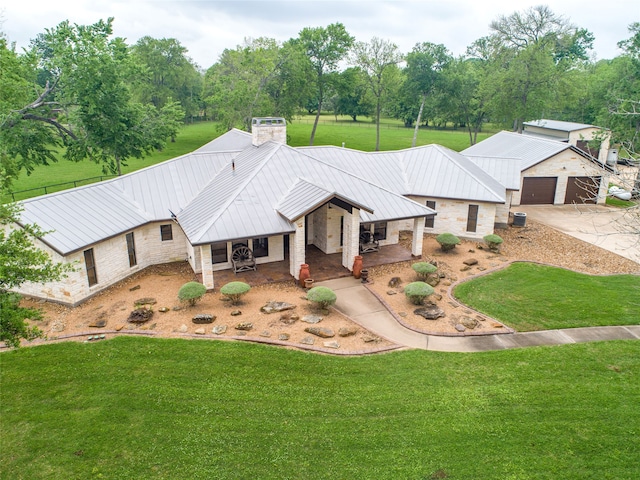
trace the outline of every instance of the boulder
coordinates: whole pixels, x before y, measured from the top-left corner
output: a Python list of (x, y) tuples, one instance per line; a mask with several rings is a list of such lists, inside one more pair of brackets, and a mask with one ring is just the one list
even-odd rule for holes
[(253, 328), (253, 324), (249, 322), (241, 322), (243, 323), (239, 323), (234, 327), (236, 330), (245, 331), (251, 330)]
[(323, 338), (331, 338), (335, 336), (335, 334), (333, 330), (329, 328), (319, 327), (308, 327), (304, 329), (305, 332)]
[(388, 284), (389, 287), (392, 288), (396, 288), (400, 286), (401, 285), (401, 281), (400, 277), (395, 277), (391, 278)]
[(350, 326), (346, 327), (341, 327), (338, 331), (338, 335), (341, 337), (346, 337), (355, 335), (358, 331), (358, 328), (354, 326)]
[(204, 335), (205, 333), (205, 328), (203, 327), (201, 327), (194, 330), (194, 333), (200, 335)]
[(290, 335), (287, 333), (282, 333), (278, 335), (278, 340), (282, 341), (286, 341), (290, 339)]
[(434, 320), (445, 316), (445, 312), (440, 308), (436, 305), (427, 305), (414, 310), (414, 314), (421, 316), (428, 320)]
[(104, 328), (107, 324), (107, 320), (101, 315), (99, 318), (89, 324), (88, 326), (94, 328)]
[(216, 316), (209, 314), (198, 314), (193, 317), (192, 318), (192, 322), (195, 324), (211, 324), (216, 318)]
[(465, 260), (464, 259), (463, 263), (468, 266), (478, 265), (478, 260), (474, 258), (470, 258)]
[(234, 310), (230, 312), (230, 315), (233, 316), (238, 316), (242, 314), (243, 313), (239, 310)]
[(271, 301), (266, 304), (262, 307), (261, 306), (261, 311), (268, 314), (276, 312), (280, 312), (296, 308), (296, 305), (290, 304), (286, 302)]
[(136, 306), (149, 305), (153, 305), (157, 303), (156, 299), (151, 297), (143, 297), (145, 298), (141, 298), (134, 301), (134, 305)]
[(329, 341), (323, 343), (324, 347), (329, 348), (337, 349), (340, 348), (340, 344), (336, 341)]
[(312, 324), (316, 324), (322, 321), (324, 317), (317, 315), (310, 314), (308, 315), (304, 315), (301, 320), (304, 322)]
[(227, 325), (217, 325), (212, 329), (212, 333), (218, 335), (224, 334), (227, 330)]
[(183, 324), (178, 328), (178, 332), (183, 333), (187, 333), (188, 331), (188, 327), (184, 324)]
[(313, 345), (315, 341), (313, 337), (309, 336), (307, 336), (300, 340), (301, 345), (302, 344), (309, 345)]
[(271, 337), (271, 332), (268, 330), (264, 330), (258, 334), (262, 337), (268, 338)]
[(474, 329), (478, 326), (479, 322), (479, 321), (473, 318), (467, 317), (463, 317), (461, 321), (460, 322), (465, 328), (470, 329)]
[(291, 325), (295, 323), (299, 318), (298, 315), (293, 313), (289, 311), (283, 313), (280, 317), (280, 321), (286, 325)]
[(466, 331), (466, 327), (463, 327), (465, 326), (461, 324), (457, 324), (453, 327), (459, 332), (463, 332)]

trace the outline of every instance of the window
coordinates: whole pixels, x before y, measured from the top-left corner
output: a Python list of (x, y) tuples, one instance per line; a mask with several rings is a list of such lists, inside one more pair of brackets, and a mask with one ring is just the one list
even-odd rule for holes
[(468, 214), (467, 226), (466, 230), (469, 232), (476, 232), (478, 215), (479, 205), (469, 205)]
[(387, 237), (387, 222), (376, 222), (374, 225), (374, 239), (377, 240), (385, 240)]
[(160, 226), (161, 238), (162, 241), (169, 241), (173, 240), (172, 229), (172, 225), (170, 224), (165, 224), (167, 225), (162, 225)]
[(269, 253), (268, 250), (268, 238), (266, 237), (261, 238), (253, 239), (253, 256), (257, 258), (260, 257), (267, 257)]
[[(425, 227), (428, 228), (434, 228), (434, 225), (435, 215), (425, 216)], [(426, 201), (426, 205), (427, 207), (435, 210), (436, 206), (436, 202), (434, 201)]]
[(133, 232), (126, 234), (126, 238), (127, 250), (129, 261), (130, 267), (136, 266), (137, 264), (135, 248), (134, 233)]
[(89, 249), (84, 251), (84, 258), (88, 281), (90, 287), (97, 284), (98, 282), (97, 278), (97, 274), (94, 256), (93, 249)]
[(227, 248), (227, 242), (219, 242), (211, 245), (211, 249), (212, 261), (213, 264), (218, 263), (228, 263)]

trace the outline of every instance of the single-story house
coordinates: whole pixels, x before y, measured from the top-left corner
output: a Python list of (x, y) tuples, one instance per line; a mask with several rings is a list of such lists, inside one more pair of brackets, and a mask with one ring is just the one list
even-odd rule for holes
[[(579, 123), (545, 119), (541, 119), (523, 123), (523, 134), (564, 142), (577, 147), (595, 157), (602, 163), (608, 162), (610, 153), (617, 156), (617, 150), (613, 151), (610, 150), (610, 138), (611, 134), (610, 130), (600, 127), (592, 125)], [(589, 142), (595, 139), (601, 140), (599, 147), (589, 145)]]
[[(363, 247), (363, 238), (380, 246), (398, 243), (400, 229), (413, 231), (412, 255), (421, 256), (423, 232), (449, 232), (466, 237), (479, 238), (493, 232), (494, 224), (506, 224), (511, 199), (519, 187), (519, 169), (501, 159), (471, 159), (436, 144), (394, 152), (367, 153), (336, 147), (314, 147), (294, 148), (286, 145), (286, 124), (283, 118), (262, 118), (253, 120), (252, 134), (233, 129), (194, 152), (108, 181), (22, 201), (21, 224), (34, 223), (49, 232), (36, 242), (57, 261), (77, 264), (77, 270), (61, 281), (44, 284), (24, 284), (20, 293), (74, 305), (149, 265), (186, 260), (208, 289), (215, 288), (215, 271), (254, 267), (267, 262), (288, 261), (290, 274), (297, 280), (307, 245), (313, 245), (326, 254), (341, 253), (342, 265), (349, 270)], [(239, 258), (239, 253), (250, 250), (250, 258)]]
[(565, 142), (533, 135), (527, 135), (502, 131), (462, 151), (461, 154), (480, 165), (501, 159), (503, 163), (514, 162), (520, 170), (520, 185), (511, 198), (512, 205), (539, 204), (605, 203), (609, 176), (613, 171), (609, 166), (577, 147)]

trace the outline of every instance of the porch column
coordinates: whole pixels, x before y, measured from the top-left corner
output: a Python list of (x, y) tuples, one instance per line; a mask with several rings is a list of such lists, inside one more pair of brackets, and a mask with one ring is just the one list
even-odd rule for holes
[(297, 280), (299, 279), (300, 265), (305, 264), (305, 217), (301, 217), (295, 221), (295, 227), (296, 229), (294, 234), (290, 235), (290, 240), (289, 244), (290, 250), (289, 254), (290, 258), (290, 274)]
[(352, 271), (355, 256), (359, 254), (359, 239), (360, 217), (360, 210), (356, 208), (352, 208), (352, 213), (346, 212), (345, 211), (343, 228), (344, 228), (342, 259), (342, 265), (349, 270)]
[(214, 288), (213, 267), (211, 253), (211, 249), (210, 245), (202, 245), (199, 247), (200, 251), (201, 268), (202, 276), (202, 281), (206, 288), (209, 290)]
[(424, 232), (424, 217), (414, 218), (413, 232), (412, 245), (412, 256), (418, 257), (422, 257), (423, 238)]

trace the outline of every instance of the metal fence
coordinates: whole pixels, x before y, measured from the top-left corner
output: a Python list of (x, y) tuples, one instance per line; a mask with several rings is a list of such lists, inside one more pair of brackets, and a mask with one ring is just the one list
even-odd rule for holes
[[(9, 196), (13, 202), (26, 199), (43, 194), (53, 193), (59, 191), (105, 180), (116, 176), (118, 175), (104, 175), (92, 177), (66, 182), (54, 184), (23, 190), (10, 192), (5, 196), (3, 196), (3, 202), (8, 200)], [(30, 192), (38, 192), (40, 193), (30, 194)]]

